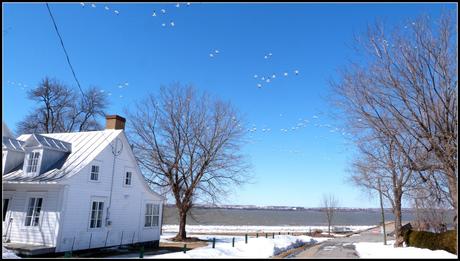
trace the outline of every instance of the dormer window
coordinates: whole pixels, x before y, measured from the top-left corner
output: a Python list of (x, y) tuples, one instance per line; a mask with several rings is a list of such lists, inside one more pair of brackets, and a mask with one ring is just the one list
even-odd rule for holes
[(36, 173), (37, 171), (40, 154), (40, 152), (30, 152), (29, 154), (28, 152), (28, 157), (27, 164), (26, 173)]

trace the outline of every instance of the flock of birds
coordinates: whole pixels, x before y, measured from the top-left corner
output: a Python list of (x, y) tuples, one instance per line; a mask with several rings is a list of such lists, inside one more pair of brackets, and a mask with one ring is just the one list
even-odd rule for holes
[[(324, 128), (328, 128), (330, 133), (334, 133), (335, 132), (340, 133), (344, 136), (351, 134), (346, 133), (344, 129), (340, 129), (329, 124), (322, 124), (318, 122), (319, 116), (313, 114), (312, 119), (313, 123), (308, 119), (300, 119), (292, 126), (281, 128), (279, 130), (282, 134), (293, 133), (305, 128), (310, 125), (315, 127)], [(253, 79), (257, 80), (256, 86), (259, 88), (271, 83), (276, 79), (289, 77), (291, 75), (296, 76), (300, 74), (298, 69), (291, 70), (287, 70), (276, 73), (264, 74), (254, 74)], [(111, 89), (99, 89), (100, 93), (105, 93), (109, 96), (115, 96), (116, 93), (120, 99), (124, 97), (119, 91), (129, 88), (129, 82), (123, 82), (113, 86)], [(169, 12), (164, 8), (152, 11), (152, 17), (160, 17), (161, 26), (164, 27), (168, 26), (173, 28), (176, 24), (173, 20), (169, 20), (169, 24), (165, 22), (164, 19), (168, 19), (167, 15)], [(253, 123), (250, 128), (247, 129), (251, 136), (257, 133), (269, 133), (273, 132), (271, 128), (264, 124), (260, 129)], [(28, 85), (21, 82), (6, 81), (7, 83), (13, 86), (17, 86), (24, 90)], [(220, 51), (217, 49), (212, 49), (209, 53), (209, 58), (216, 58), (220, 56)], [(116, 15), (120, 14), (120, 10), (111, 9), (109, 6), (105, 5), (103, 9)], [(96, 8), (98, 7), (95, 3), (85, 3), (83, 2), (79, 4), (83, 7)], [(273, 55), (272, 51), (263, 55), (263, 59), (268, 61), (272, 59)], [(300, 150), (285, 150), (285, 152), (300, 153)], [(178, 8), (182, 5), (178, 3), (174, 6)], [(186, 3), (186, 6), (190, 6), (190, 3)], [(282, 117), (283, 113), (278, 115)], [(240, 124), (239, 128), (243, 128)]]
[[(256, 83), (257, 88), (261, 88), (265, 85), (263, 84), (269, 84), (273, 82), (277, 77), (277, 75), (282, 75), (282, 77), (288, 77), (289, 73), (288, 71), (285, 71), (281, 74), (272, 73), (264, 76), (257, 75), (259, 74), (254, 74), (254, 79), (256, 79), (260, 82)], [(293, 74), (297, 76), (298, 74), (299, 76), (299, 70), (295, 69), (294, 71), (293, 69)]]
[[(160, 17), (160, 22), (162, 27), (173, 27), (177, 24), (173, 20), (169, 19), (169, 22), (165, 22), (167, 21), (163, 20), (168, 18), (167, 13), (167, 9), (163, 8), (159, 10), (159, 15), (157, 15), (157, 10), (153, 10), (151, 16), (154, 17)], [(95, 8), (98, 6), (94, 3), (89, 3), (81, 2), (80, 5), (84, 8), (87, 6), (91, 6), (91, 8)], [(111, 11), (111, 8), (105, 4), (104, 9), (107, 11)], [(113, 14), (118, 15), (120, 14), (120, 10), (113, 10)], [(177, 9), (181, 7), (181, 3), (178, 3), (174, 5)], [(191, 4), (192, 3), (189, 2), (185, 3), (186, 6), (190, 6)]]
[[(297, 122), (293, 125), (289, 127), (280, 128), (279, 131), (284, 134), (285, 133), (292, 133), (305, 128), (309, 125), (320, 128), (328, 128), (330, 133), (338, 133), (342, 135), (343, 136), (348, 136), (352, 134), (346, 132), (345, 129), (336, 127), (330, 124), (323, 124), (316, 121), (320, 118), (316, 114), (311, 117), (315, 123), (311, 123), (311, 121), (307, 119), (305, 119), (299, 118)], [(252, 126), (246, 130), (251, 133), (255, 133), (259, 131), (263, 133), (268, 132), (272, 131), (271, 130), (267, 125), (263, 125), (263, 127), (258, 129), (256, 125), (257, 124), (252, 124)], [(280, 117), (282, 117), (282, 114), (280, 114)], [(362, 119), (358, 119), (359, 122)]]

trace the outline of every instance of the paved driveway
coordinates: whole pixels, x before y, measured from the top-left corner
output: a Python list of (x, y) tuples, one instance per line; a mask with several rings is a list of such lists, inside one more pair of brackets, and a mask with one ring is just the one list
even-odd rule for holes
[[(355, 249), (353, 243), (360, 242), (382, 242), (383, 245), (383, 236), (380, 232), (380, 227), (365, 231), (358, 234), (354, 234), (348, 237), (334, 238), (312, 247), (306, 250), (299, 253), (292, 258), (329, 258), (327, 259), (340, 258), (344, 259), (347, 258), (359, 258)], [(393, 237), (387, 237), (387, 240), (393, 240)]]

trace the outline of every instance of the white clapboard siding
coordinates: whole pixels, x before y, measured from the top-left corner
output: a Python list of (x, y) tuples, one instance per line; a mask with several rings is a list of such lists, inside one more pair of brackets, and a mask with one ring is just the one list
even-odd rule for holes
[[(8, 238), (13, 242), (17, 242), (35, 244), (50, 246), (54, 246), (59, 227), (60, 205), (60, 196), (62, 191), (62, 187), (57, 185), (53, 187), (48, 186), (24, 185), (13, 185), (9, 187), (8, 194), (12, 194), (9, 205), (9, 217), (13, 219), (8, 232)], [(24, 226), (28, 198), (31, 195), (42, 195), (43, 197), (42, 207), (40, 217), (39, 226), (33, 227), (28, 227)]]
[[(144, 201), (149, 200), (161, 206), (162, 198), (150, 191), (144, 178), (139, 171), (138, 167), (124, 133), (120, 133), (117, 137), (123, 145), (122, 153), (116, 157), (110, 211), (110, 219), (112, 223), (111, 227), (105, 227), (105, 219), (109, 205), (112, 180), (113, 158), (112, 149), (110, 145), (106, 147), (90, 162), (81, 169), (78, 175), (74, 175), (62, 182), (69, 185), (67, 200), (63, 212), (64, 220), (59, 241), (57, 245), (58, 251), (69, 251), (73, 242), (73, 250), (142, 242), (159, 240), (159, 229), (150, 229), (148, 235), (143, 231), (144, 213)], [(91, 209), (91, 202), (93, 198), (104, 200), (103, 228), (93, 229), (89, 228)], [(99, 165), (99, 181), (90, 181), (91, 165)], [(126, 171), (132, 172), (132, 179), (131, 186), (124, 185)]]
[[(106, 130), (89, 132), (42, 134), (44, 136), (64, 142), (71, 147), (71, 151), (59, 168), (53, 168), (37, 176), (29, 176), (20, 170), (13, 171), (3, 176), (4, 189), (9, 190), (13, 196), (9, 210), (10, 216), (14, 219), (10, 235), (10, 241), (51, 246), (56, 247), (56, 252), (94, 248), (159, 240), (161, 223), (155, 228), (144, 228), (145, 203), (159, 204), (161, 217), (163, 197), (151, 190), (141, 173), (123, 130)], [(23, 225), (25, 219), (27, 194), (33, 191), (40, 191), (44, 193), (43, 209), (39, 227), (32, 229), (25, 229)], [(101, 228), (93, 229), (89, 227), (92, 199), (104, 200), (104, 212)], [(110, 143), (114, 145), (116, 140), (124, 147), (116, 158), (114, 166), (114, 157)], [(94, 164), (99, 166), (99, 181), (91, 181), (89, 175)], [(111, 198), (110, 213), (111, 226), (106, 226), (107, 207)], [(131, 186), (124, 185), (126, 171), (131, 171)], [(31, 135), (21, 135), (17, 140), (26, 141)], [(49, 160), (48, 166), (52, 166), (51, 158), (57, 160), (54, 154)]]

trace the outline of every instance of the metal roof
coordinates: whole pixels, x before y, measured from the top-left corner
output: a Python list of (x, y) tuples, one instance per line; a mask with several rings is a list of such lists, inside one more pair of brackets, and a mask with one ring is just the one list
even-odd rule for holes
[(16, 140), (16, 139), (4, 136), (2, 138), (2, 148), (5, 149), (17, 151), (24, 151), (23, 147), (24, 143), (23, 141)]
[(50, 170), (37, 176), (30, 176), (24, 173), (22, 169), (14, 171), (3, 176), (3, 182), (25, 182), (54, 183), (62, 179), (70, 177), (77, 173), (90, 162), (120, 134), (123, 130), (113, 130), (110, 130), (83, 132), (67, 133), (37, 134), (24, 134), (17, 138), (19, 141), (26, 141), (33, 135), (37, 138), (37, 141), (48, 146), (56, 146), (52, 148), (59, 148), (62, 150), (71, 145), (72, 149), (69, 155), (65, 157)]
[[(69, 152), (71, 152), (71, 147), (72, 147), (71, 143), (66, 142), (61, 140), (50, 137), (45, 136), (43, 136), (47, 134), (32, 134), (31, 137), (35, 139), (35, 141), (39, 143), (43, 147), (68, 153)], [(28, 140), (30, 139), (29, 137)]]

